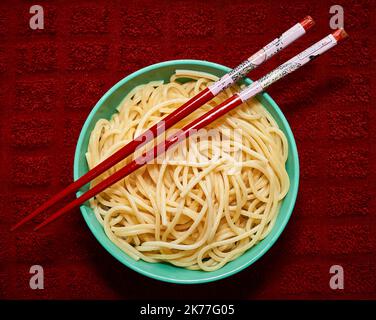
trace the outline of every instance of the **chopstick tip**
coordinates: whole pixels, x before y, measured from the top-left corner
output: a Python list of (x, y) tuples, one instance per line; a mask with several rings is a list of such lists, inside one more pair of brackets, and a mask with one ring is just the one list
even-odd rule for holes
[(333, 36), (336, 40), (338, 42), (348, 37), (348, 35), (346, 31), (342, 28), (338, 29), (332, 33)]
[(308, 15), (308, 16), (305, 17), (300, 23), (305, 30), (306, 31), (308, 30), (315, 25), (315, 22), (312, 17)]
[(33, 228), (33, 231), (37, 231), (45, 225), (46, 224), (42, 223)]
[(16, 223), (18, 224), (13, 225), (10, 229), (11, 232), (15, 231), (17, 229), (21, 226), (21, 223)]

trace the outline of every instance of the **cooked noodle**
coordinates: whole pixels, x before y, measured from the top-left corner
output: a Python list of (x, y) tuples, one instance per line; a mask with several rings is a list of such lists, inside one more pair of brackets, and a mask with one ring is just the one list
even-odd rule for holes
[[(257, 100), (253, 99), (205, 128), (212, 134), (200, 133), (181, 143), (165, 154), (164, 158), (146, 165), (98, 195), (89, 202), (98, 220), (102, 224), (109, 239), (131, 257), (149, 262), (167, 262), (180, 267), (210, 271), (220, 268), (228, 262), (235, 259), (268, 235), (276, 220), (280, 204), (289, 189), (289, 179), (285, 167), (288, 151), (288, 144), (285, 136), (271, 116)], [(90, 169), (138, 136), (217, 79), (214, 75), (186, 70), (177, 70), (168, 83), (158, 81), (135, 87), (123, 100), (110, 120), (100, 119), (91, 135), (87, 155), (87, 161)], [(196, 111), (167, 132), (167, 136), (226, 99), (240, 88), (233, 87), (222, 93)], [(100, 182), (130, 161), (131, 156), (97, 178), (92, 184)], [(149, 144), (138, 150), (138, 154), (153, 144)]]

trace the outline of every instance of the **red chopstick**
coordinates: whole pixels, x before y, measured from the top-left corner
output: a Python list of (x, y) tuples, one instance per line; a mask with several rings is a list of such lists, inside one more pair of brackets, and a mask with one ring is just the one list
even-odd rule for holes
[(250, 71), (267, 60), (282, 49), (286, 47), (301, 36), (315, 24), (313, 20), (309, 15), (300, 22), (289, 29), (278, 38), (274, 40), (253, 55), (212, 85), (201, 92), (152, 127), (146, 132), (129, 143), (85, 174), (77, 180), (51, 198), (30, 214), (25, 217), (11, 228), (12, 231), (16, 229), (67, 196), (73, 193), (125, 158), (132, 154), (137, 148), (153, 139), (203, 105), (209, 101), (220, 92), (245, 76)]
[(34, 230), (37, 230), (53, 221), (75, 207), (83, 203), (102, 191), (122, 179), (171, 148), (172, 146), (188, 137), (191, 133), (195, 133), (209, 124), (235, 108), (264, 90), (268, 86), (284, 77), (288, 74), (293, 72), (336, 45), (340, 41), (347, 37), (347, 33), (343, 29), (339, 29), (316, 43), (258, 80), (254, 82), (239, 93), (237, 93), (187, 125), (180, 130), (175, 134), (169, 137), (164, 141), (155, 146), (152, 150), (145, 153), (132, 161), (127, 165), (106, 179), (102, 181), (91, 189), (58, 211), (36, 227)]

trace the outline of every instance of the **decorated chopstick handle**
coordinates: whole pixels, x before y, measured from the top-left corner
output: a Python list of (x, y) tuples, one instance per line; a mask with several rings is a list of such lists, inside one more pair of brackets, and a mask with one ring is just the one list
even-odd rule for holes
[(306, 31), (314, 25), (313, 20), (309, 15), (300, 22), (296, 24), (285, 32), (279, 37), (274, 40), (236, 67), (226, 74), (213, 84), (209, 86), (209, 90), (215, 95), (227, 88), (247, 75), (252, 70), (256, 68), (280, 51), (305, 34)]
[(316, 43), (299, 54), (289, 60), (272, 71), (253, 83), (243, 90), (238, 94), (240, 98), (243, 102), (251, 98), (262, 91), (269, 86), (280, 79), (296, 70), (309, 62), (325, 52), (336, 45), (339, 41), (347, 37), (346, 33), (343, 29), (339, 29)]

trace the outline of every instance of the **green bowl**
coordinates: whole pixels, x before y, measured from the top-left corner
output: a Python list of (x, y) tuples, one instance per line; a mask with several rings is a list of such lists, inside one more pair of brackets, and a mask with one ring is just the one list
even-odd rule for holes
[[(225, 278), (238, 272), (249, 266), (261, 257), (276, 241), (284, 229), (292, 213), (297, 196), (299, 180), (299, 160), (295, 141), (288, 122), (275, 102), (266, 92), (256, 97), (271, 114), (287, 137), (289, 148), (289, 154), (286, 166), (291, 185), (289, 191), (282, 204), (275, 225), (268, 236), (241, 256), (218, 270), (210, 272), (200, 271), (194, 271), (176, 267), (165, 263), (150, 263), (142, 261), (135, 261), (108, 239), (102, 227), (96, 218), (92, 210), (87, 203), (80, 208), (84, 218), (91, 231), (104, 248), (124, 265), (146, 276), (163, 281), (184, 284), (193, 284), (209, 282)], [(102, 118), (109, 119), (116, 110), (121, 101), (130, 90), (136, 86), (155, 80), (163, 80), (168, 81), (176, 69), (187, 69), (205, 72), (220, 76), (230, 71), (228, 67), (207, 61), (193, 60), (174, 60), (155, 64), (144, 68), (127, 76), (116, 84), (98, 101), (85, 122), (79, 137), (76, 149), (74, 163), (74, 179), (77, 179), (88, 171), (88, 167), (85, 157), (90, 135), (97, 121)], [(77, 193), (77, 197), (87, 190), (87, 186)], [(244, 79), (245, 83), (251, 83), (251, 79)]]

